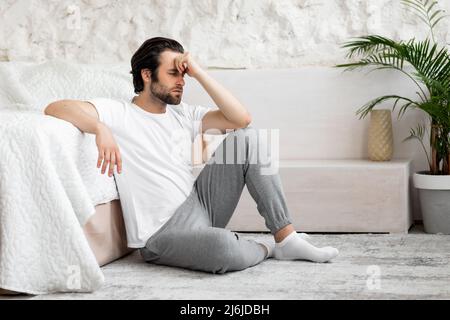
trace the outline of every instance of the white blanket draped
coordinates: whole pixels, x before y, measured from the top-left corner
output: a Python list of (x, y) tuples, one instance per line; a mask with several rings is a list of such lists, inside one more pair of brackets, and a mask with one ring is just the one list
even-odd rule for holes
[[(113, 73), (96, 68), (75, 66), (57, 61), (39, 65), (24, 63), (0, 63), (0, 164), (0, 288), (33, 294), (40, 294), (56, 292), (90, 292), (100, 287), (105, 280), (81, 228), (95, 211), (95, 205), (119, 198), (113, 176), (102, 175), (96, 166), (98, 154), (94, 135), (83, 133), (67, 121), (44, 115), (43, 108), (52, 101), (65, 98), (85, 99), (100, 96), (113, 96), (105, 93), (130, 92), (130, 84), (120, 75), (115, 78)], [(108, 85), (97, 83), (102, 80), (113, 80)], [(121, 89), (113, 89), (122, 84)], [(72, 92), (79, 89), (76, 96)]]

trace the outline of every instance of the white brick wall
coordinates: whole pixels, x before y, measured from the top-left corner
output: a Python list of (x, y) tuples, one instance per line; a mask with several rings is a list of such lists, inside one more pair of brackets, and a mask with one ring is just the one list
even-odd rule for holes
[[(400, 0), (108, 0), (0, 0), (0, 60), (27, 60), (40, 61), (50, 58), (59, 57), (82, 62), (106, 62), (129, 61), (132, 54), (145, 39), (159, 35), (172, 37), (180, 41), (197, 59), (205, 67), (236, 68), (290, 68), (308, 65), (332, 65), (343, 61), (344, 53), (338, 45), (352, 37), (369, 33), (376, 33), (399, 39), (408, 39), (414, 36), (422, 37), (426, 28), (400, 5)], [(440, 38), (450, 43), (449, 18), (441, 27)], [(450, 0), (440, 0), (442, 9), (450, 10)]]

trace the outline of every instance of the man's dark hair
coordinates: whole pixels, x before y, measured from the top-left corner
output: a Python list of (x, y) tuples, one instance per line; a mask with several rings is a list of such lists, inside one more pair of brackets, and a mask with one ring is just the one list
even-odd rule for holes
[(144, 83), (141, 74), (141, 69), (149, 69), (151, 72), (151, 77), (152, 81), (158, 81), (157, 73), (160, 63), (160, 55), (163, 51), (170, 50), (177, 52), (184, 53), (184, 49), (182, 45), (175, 40), (161, 37), (155, 37), (145, 41), (134, 54), (131, 59), (131, 73), (133, 76), (133, 80), (134, 90), (136, 94), (144, 90)]

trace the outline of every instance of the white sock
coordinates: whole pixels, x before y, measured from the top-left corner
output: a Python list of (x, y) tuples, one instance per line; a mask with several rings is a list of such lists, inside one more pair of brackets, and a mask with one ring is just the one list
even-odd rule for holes
[(267, 252), (265, 258), (265, 259), (272, 258), (273, 256), (273, 251), (275, 247), (275, 243), (273, 240), (267, 239), (259, 239), (255, 241), (264, 246)]
[(327, 247), (319, 248), (314, 246), (307, 241), (301, 237), (295, 232), (293, 232), (284, 239), (279, 243), (276, 243), (273, 252), (273, 258), (280, 260), (309, 260), (315, 262), (326, 262), (336, 257), (339, 253), (338, 249), (331, 247)]
[(297, 233), (302, 239), (307, 240), (309, 241), (311, 237), (306, 233)]
[[(257, 242), (261, 244), (265, 247), (267, 252), (266, 257), (266, 259), (271, 258), (274, 256), (275, 242), (273, 238), (269, 239), (260, 239), (256, 240)], [(311, 239), (310, 238), (310, 236), (308, 234), (304, 233), (298, 233), (298, 236), (305, 240)]]

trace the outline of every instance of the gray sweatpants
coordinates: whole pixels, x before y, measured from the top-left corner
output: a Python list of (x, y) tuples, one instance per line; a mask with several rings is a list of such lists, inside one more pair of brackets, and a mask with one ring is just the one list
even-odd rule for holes
[[(259, 213), (264, 217), (266, 226), (272, 234), (291, 223), (280, 179), (278, 173), (263, 172), (271, 158), (266, 139), (258, 139), (257, 130), (250, 127), (231, 132), (221, 143), (198, 176), (190, 194), (169, 220), (154, 234), (148, 240), (145, 247), (140, 249), (141, 254), (145, 261), (153, 263), (215, 273), (240, 270), (256, 265), (265, 259), (265, 250), (259, 243), (253, 240), (240, 239), (238, 234), (225, 228), (231, 218), (240, 198), (245, 184), (256, 203)], [(261, 161), (260, 153), (270, 157)]]

